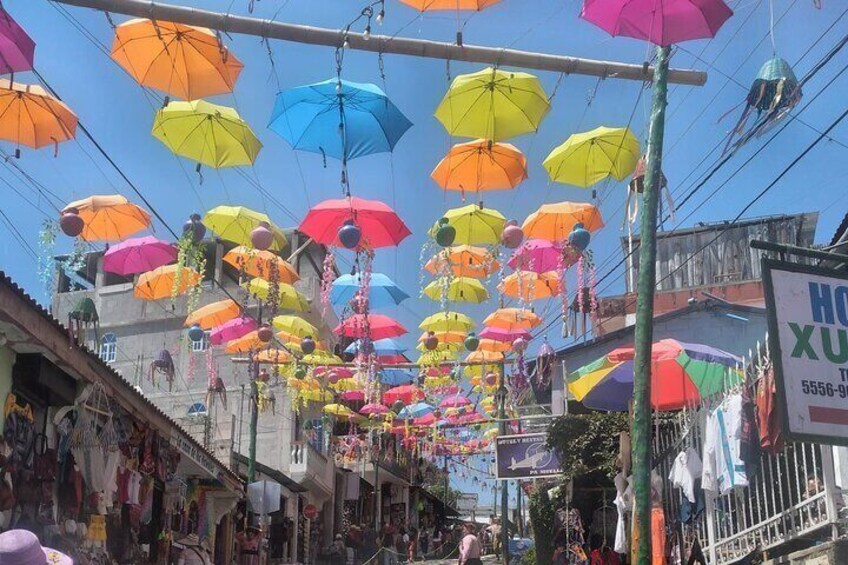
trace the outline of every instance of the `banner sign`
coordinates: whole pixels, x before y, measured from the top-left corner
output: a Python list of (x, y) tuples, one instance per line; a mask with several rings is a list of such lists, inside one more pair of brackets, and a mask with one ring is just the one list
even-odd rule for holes
[(478, 493), (460, 493), (457, 498), (456, 503), (456, 510), (462, 513), (471, 513), (475, 511), (478, 503)]
[(496, 438), (495, 452), (496, 458), (496, 479), (504, 480), (541, 478), (559, 475), (563, 471), (557, 454), (546, 446), (547, 435), (543, 433), (531, 434), (500, 436)]
[(839, 445), (848, 445), (848, 275), (817, 267), (777, 261), (763, 258), (762, 265), (768, 320), (770, 355), (773, 363), (779, 407), (781, 411), (785, 433), (789, 439)]

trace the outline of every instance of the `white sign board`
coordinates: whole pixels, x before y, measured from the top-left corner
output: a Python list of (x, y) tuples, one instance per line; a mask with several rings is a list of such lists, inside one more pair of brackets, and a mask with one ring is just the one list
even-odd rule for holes
[(763, 272), (769, 327), (770, 352), (774, 367), (778, 399), (782, 414), (785, 432), (789, 439), (822, 443), (848, 445), (848, 275), (836, 273), (821, 268), (763, 259)]
[(460, 493), (457, 498), (456, 503), (456, 510), (461, 513), (473, 513), (476, 509), (478, 502), (478, 493)]

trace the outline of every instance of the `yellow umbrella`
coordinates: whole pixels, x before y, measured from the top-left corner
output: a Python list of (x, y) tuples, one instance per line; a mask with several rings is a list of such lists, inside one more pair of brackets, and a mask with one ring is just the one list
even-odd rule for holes
[(176, 294), (184, 294), (190, 287), (197, 285), (202, 275), (193, 269), (184, 266), (178, 272), (178, 265), (174, 264), (160, 267), (140, 275), (134, 289), (134, 297), (146, 300), (156, 300), (171, 297), (176, 286)]
[(505, 71), (490, 67), (475, 73), (459, 75), (454, 80), (435, 113), (436, 117), (451, 135), (500, 141), (518, 135), (536, 131), (541, 121), (550, 109), (549, 100), (537, 77), (528, 73)]
[(501, 293), (507, 296), (524, 300), (535, 300), (553, 297), (561, 294), (561, 286), (558, 273), (553, 271), (541, 273), (530, 271), (517, 271), (507, 276), (500, 284), (498, 288)]
[[(285, 331), (280, 331), (275, 334), (280, 342), (286, 345), (287, 349), (300, 353), (302, 353), (301, 343), (302, 337)], [(327, 346), (323, 340), (319, 340), (315, 339), (316, 351), (328, 351)]]
[(324, 351), (316, 350), (314, 353), (304, 356), (301, 361), (305, 364), (314, 366), (325, 365), (329, 366), (334, 365), (339, 365), (343, 363), (343, 360), (337, 356)]
[(488, 299), (489, 295), (488, 291), (479, 280), (468, 277), (458, 277), (451, 279), (444, 277), (430, 283), (424, 288), (423, 293), (430, 298), (436, 301), (440, 301), (443, 296), (449, 301), (473, 303), (478, 304)]
[[(278, 285), (278, 307), (284, 309), (293, 310), (299, 312), (305, 312), (309, 310), (310, 306), (306, 297), (290, 284), (280, 283)], [(267, 300), (270, 292), (271, 283), (264, 279), (256, 277), (247, 282), (242, 284), (251, 294), (262, 300)]]
[(197, 323), (202, 329), (207, 330), (220, 325), (239, 316), (241, 312), (241, 308), (238, 303), (230, 299), (214, 302), (200, 308), (191, 313), (186, 319), (184, 323), (184, 327), (189, 327)]
[(458, 357), (458, 351), (447, 350), (441, 351), (435, 350), (437, 351), (428, 351), (421, 354), (415, 362), (416, 365), (425, 366), (437, 365), (442, 363), (456, 360)]
[(591, 232), (596, 231), (604, 226), (599, 210), (594, 205), (587, 203), (564, 202), (545, 204), (527, 217), (522, 226), (525, 236), (529, 238), (542, 239), (555, 242), (566, 241), (577, 223), (581, 223), (585, 229)]
[(293, 359), (292, 354), (283, 349), (273, 348), (275, 349), (268, 349), (260, 351), (254, 358), (256, 360), (260, 362), (267, 363), (282, 364), (291, 362)]
[(541, 320), (536, 314), (529, 310), (516, 308), (500, 308), (488, 316), (483, 323), (486, 326), (499, 328), (514, 332), (520, 330), (527, 330), (535, 327), (541, 324)]
[(475, 324), (471, 318), (464, 314), (457, 312), (448, 311), (434, 314), (426, 318), (418, 327), (425, 331), (430, 331), (437, 332), (441, 331), (456, 332), (467, 332), (475, 327)]
[[(454, 243), (469, 245), (495, 245), (499, 243), (507, 219), (497, 210), (485, 208), (480, 204), (471, 204), (461, 207), (448, 210), (443, 216), (456, 231)], [(434, 238), (440, 224), (438, 220), (427, 233)]]
[(451, 273), (456, 276), (478, 278), (484, 278), (489, 276), (500, 268), (500, 264), (486, 248), (467, 245), (457, 245), (443, 250), (433, 255), (431, 259), (425, 264), (425, 269), (433, 275)]
[[(447, 342), (442, 342), (440, 341), (434, 351), (459, 351), (463, 349), (463, 345), (462, 344)], [(426, 353), (431, 350), (427, 349), (424, 343), (420, 343), (415, 347), (419, 352)]]
[(80, 234), (81, 238), (87, 241), (117, 241), (130, 236), (150, 226), (150, 214), (121, 195), (94, 195), (68, 204), (61, 212), (75, 211), (83, 221), (84, 227)]
[(620, 181), (631, 175), (635, 169), (641, 154), (639, 142), (628, 128), (611, 128), (602, 126), (590, 131), (571, 135), (564, 143), (553, 150), (543, 163), (552, 181), (564, 183), (586, 188), (610, 176)]
[(269, 250), (274, 251), (280, 251), (288, 245), (281, 229), (274, 224), (266, 214), (241, 206), (228, 206), (222, 205), (209, 210), (203, 218), (203, 224), (218, 235), (222, 239), (238, 244), (236, 245), (252, 246), (251, 237), (252, 230), (262, 223), (267, 223), (274, 235), (274, 240)]
[(281, 283), (291, 284), (299, 280), (299, 275), (289, 263), (270, 251), (253, 249), (246, 246), (238, 246), (226, 253), (222, 260), (237, 269), (249, 275), (263, 279), (269, 279), (276, 270), (277, 280)]
[[(466, 332), (462, 331), (434, 331), (433, 333), (438, 339), (440, 343), (449, 343), (462, 344), (467, 336)], [(426, 331), (419, 337), (418, 342), (420, 343), (424, 342), (429, 336), (429, 332)]]
[(504, 354), (499, 352), (479, 350), (467, 354), (465, 361), (471, 363), (484, 364), (500, 362), (504, 360)]
[(355, 413), (349, 408), (341, 404), (329, 404), (323, 407), (323, 411), (328, 414), (334, 415), (340, 417), (350, 417), (355, 416)]
[(319, 332), (316, 327), (300, 317), (289, 315), (280, 315), (273, 318), (272, 323), (274, 328), (280, 331), (295, 335), (300, 338), (308, 336), (317, 336)]

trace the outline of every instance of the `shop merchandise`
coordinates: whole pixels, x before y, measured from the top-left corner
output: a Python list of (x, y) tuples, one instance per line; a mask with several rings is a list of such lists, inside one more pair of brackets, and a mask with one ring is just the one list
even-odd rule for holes
[(703, 489), (725, 495), (735, 488), (748, 486), (748, 481), (745, 464), (741, 458), (741, 443), (743, 408), (743, 399), (741, 393), (726, 397), (723, 402), (708, 415), (703, 448)]

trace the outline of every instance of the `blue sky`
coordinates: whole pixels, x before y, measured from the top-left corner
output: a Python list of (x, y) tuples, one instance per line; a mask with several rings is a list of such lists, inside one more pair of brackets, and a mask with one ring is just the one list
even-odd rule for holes
[[(54, 5), (46, 1), (8, 0), (3, 4), (37, 41), (36, 68), (80, 117), (81, 121), (174, 228), (189, 215), (228, 202), (267, 211), (280, 225), (293, 226), (317, 201), (340, 196), (338, 163), (330, 160), (325, 168), (319, 155), (293, 152), (284, 140), (266, 129), (277, 88), (265, 48), (256, 37), (232, 36), (226, 43), (246, 65), (233, 95), (217, 97), (214, 102), (235, 106), (265, 144), (254, 168), (245, 171), (287, 208), (286, 212), (232, 170), (206, 171), (200, 186), (193, 163), (177, 158), (149, 134), (157, 104), (100, 49), (111, 44), (112, 30), (103, 14), (84, 9), (66, 8), (90, 36), (83, 36)], [(462, 205), (458, 195), (441, 193), (428, 174), (454, 141), (432, 116), (449, 83), (445, 62), (385, 55), (385, 83), (381, 78), (376, 54), (349, 52), (345, 58), (343, 78), (379, 84), (414, 125), (390, 154), (375, 155), (353, 161), (349, 167), (353, 194), (392, 203), (414, 233), (398, 249), (378, 252), (376, 269), (391, 275), (413, 298), (391, 313), (411, 329), (440, 305), (418, 297), (421, 249), (428, 227), (447, 208)], [(736, 121), (746, 90), (762, 63), (774, 54), (769, 33), (769, 3), (765, 0), (730, 1), (736, 12), (714, 40), (688, 43), (674, 53), (672, 67), (705, 69), (710, 75), (706, 87), (671, 87), (664, 171), (677, 201), (716, 158), (703, 159)], [(516, 190), (487, 196), (485, 203), (520, 221), (544, 202), (591, 200), (592, 192), (549, 182), (540, 162), (570, 134), (603, 125), (624, 126), (632, 118), (631, 129), (644, 142), (650, 94), (637, 82), (539, 73), (548, 94), (556, 91), (551, 110), (537, 134), (511, 140), (528, 155), (531, 178)], [(504, 0), (500, 5), (465, 18), (464, 42), (641, 64), (649, 50), (642, 42), (611, 37), (578, 18), (579, 2), (573, 0)], [(688, 218), (684, 219), (763, 142), (750, 143), (676, 215), (682, 227), (733, 217), (801, 151), (844, 110), (848, 79), (842, 74), (800, 117), (807, 125), (795, 121), (764, 151)], [(842, 125), (748, 212), (750, 216), (820, 210), (817, 241), (828, 241), (845, 212), (848, 195), (844, 180), (848, 171), (848, 126)], [(86, 139), (62, 144), (55, 159), (52, 149), (24, 150), (18, 165), (66, 201), (90, 195), (119, 192), (138, 200)], [(840, 2), (827, 2), (818, 10), (811, 0), (774, 0), (776, 53), (794, 64), (811, 48), (795, 69), (800, 78), (837, 42), (846, 26), (838, 24), (818, 42), (823, 32), (844, 13)], [(356, 0), (260, 0), (253, 16), (337, 28), (354, 18), (364, 3)], [(324, 80), (336, 73), (333, 49), (274, 42), (272, 46), (281, 87), (286, 88)], [(623, 182), (597, 185), (600, 205), (607, 227), (594, 236), (592, 246), (603, 276), (622, 257), (619, 246), (626, 188)], [(453, 14), (421, 16), (395, 0), (387, 0), (385, 24), (373, 32), (452, 41), (458, 24)], [(55, 211), (3, 166), (0, 175), (32, 203), (8, 189), (0, 207), (35, 249), (41, 220)], [(33, 294), (42, 297), (35, 266), (4, 226), (0, 227), (0, 266)], [(848, 52), (842, 52), (806, 85), (804, 105), (848, 63)], [(247, 15), (248, 0), (184, 0), (184, 4)], [(623, 269), (619, 268), (601, 288), (607, 295), (623, 291)], [(450, 63), (450, 76), (481, 69), (481, 65)], [(465, 310), (479, 319), (493, 306)], [(36, 82), (32, 74), (22, 74), (16, 81)], [(168, 232), (157, 224), (157, 233), (164, 238)], [(58, 250), (71, 248), (64, 237)], [(555, 324), (550, 336), (554, 341), (559, 330)], [(539, 310), (554, 315), (555, 306)]]

